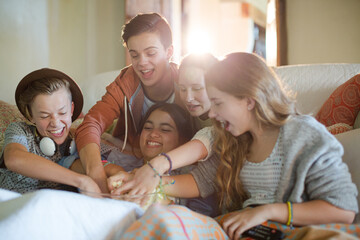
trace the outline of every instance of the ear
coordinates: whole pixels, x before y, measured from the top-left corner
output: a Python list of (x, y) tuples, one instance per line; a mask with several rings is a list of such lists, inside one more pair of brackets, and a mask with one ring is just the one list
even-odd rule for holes
[(255, 105), (255, 100), (252, 98), (247, 98), (247, 109), (250, 111), (254, 109)]
[(172, 58), (174, 50), (173, 47), (173, 45), (170, 45), (166, 50), (167, 58), (169, 62), (171, 58)]
[(74, 109), (75, 105), (74, 107), (74, 102), (72, 102), (71, 105), (71, 117), (73, 115)]

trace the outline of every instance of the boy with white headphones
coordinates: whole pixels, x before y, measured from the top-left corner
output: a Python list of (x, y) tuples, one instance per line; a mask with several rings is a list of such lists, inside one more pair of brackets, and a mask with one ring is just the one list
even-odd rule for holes
[(75, 159), (79, 158), (74, 143), (70, 135), (70, 130), (72, 122), (77, 119), (81, 112), (83, 105), (83, 96), (81, 91), (75, 81), (65, 74), (57, 70), (47, 68), (43, 68), (30, 73), (23, 78), (18, 85), (15, 94), (16, 103), (19, 110), (27, 121), (11, 123), (6, 130), (4, 147), (1, 153), (0, 164), (0, 187), (22, 193), (44, 188), (61, 189), (69, 189), (70, 186), (97, 192), (99, 189), (96, 183), (88, 176), (74, 172), (70, 169)]

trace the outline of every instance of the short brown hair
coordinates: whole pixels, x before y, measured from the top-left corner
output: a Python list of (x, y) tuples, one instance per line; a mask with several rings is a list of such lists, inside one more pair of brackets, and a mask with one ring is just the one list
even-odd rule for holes
[(21, 112), (25, 114), (25, 116), (29, 121), (32, 117), (31, 106), (34, 101), (35, 97), (41, 94), (49, 95), (63, 87), (65, 87), (69, 96), (70, 101), (72, 101), (72, 97), (70, 89), (70, 85), (69, 82), (63, 79), (53, 78), (48, 78), (44, 79), (40, 79), (32, 81), (27, 87), (20, 95), (19, 98), (18, 107)]
[(161, 42), (165, 49), (172, 45), (172, 34), (171, 29), (166, 19), (157, 13), (144, 13), (142, 14), (138, 14), (127, 23), (123, 26), (122, 37), (125, 46), (127, 46), (128, 41), (130, 37), (146, 32), (156, 32), (159, 34)]

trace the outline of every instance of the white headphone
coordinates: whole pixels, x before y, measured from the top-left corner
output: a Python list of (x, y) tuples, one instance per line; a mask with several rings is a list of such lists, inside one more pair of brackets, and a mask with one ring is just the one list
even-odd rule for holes
[[(37, 134), (37, 130), (35, 128), (35, 139), (39, 144), (40, 149), (43, 154), (49, 157), (53, 156), (56, 152), (57, 148), (56, 144), (51, 138), (47, 137), (42, 137), (41, 140), (39, 138), (41, 137)], [(65, 148), (66, 150), (64, 154), (66, 156), (68, 156), (74, 154), (76, 150), (76, 145), (74, 140), (70, 137), (66, 140), (65, 144), (66, 144)]]

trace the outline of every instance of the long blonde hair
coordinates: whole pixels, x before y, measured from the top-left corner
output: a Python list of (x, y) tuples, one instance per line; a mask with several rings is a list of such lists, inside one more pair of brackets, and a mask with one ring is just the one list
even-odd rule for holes
[[(207, 87), (210, 85), (221, 91), (229, 94), (240, 99), (246, 97), (251, 98), (255, 100), (254, 114), (259, 127), (279, 127), (285, 124), (291, 116), (297, 114), (294, 101), (290, 96), (289, 92), (286, 92), (281, 82), (273, 70), (267, 66), (264, 60), (255, 54), (239, 52), (229, 54), (221, 61), (213, 66), (208, 72), (205, 77)], [(214, 145), (215, 151), (220, 157), (221, 161), (217, 173), (217, 179), (220, 189), (220, 206), (230, 210), (239, 209), (248, 196), (240, 180), (240, 172), (253, 140), (251, 134), (247, 132), (237, 137), (235, 137), (221, 127), (219, 123), (215, 123), (216, 135)]]

